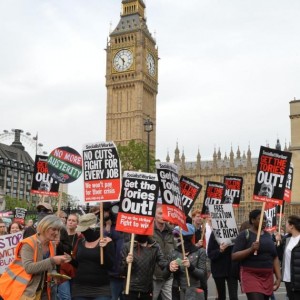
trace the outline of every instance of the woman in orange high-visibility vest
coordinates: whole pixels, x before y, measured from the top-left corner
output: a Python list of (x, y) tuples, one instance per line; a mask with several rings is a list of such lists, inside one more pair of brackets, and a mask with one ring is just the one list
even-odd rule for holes
[[(60, 230), (63, 225), (61, 220), (57, 216), (49, 215), (44, 218), (38, 223), (37, 230), (37, 234), (20, 241), (15, 250), (15, 258), (0, 278), (0, 294), (3, 299), (8, 300), (37, 300), (42, 299), (42, 295), (46, 273), (55, 269), (55, 266), (68, 261), (69, 257), (66, 255), (55, 256), (55, 248), (53, 240), (57, 240)], [(50, 299), (50, 286), (48, 287), (46, 298)]]

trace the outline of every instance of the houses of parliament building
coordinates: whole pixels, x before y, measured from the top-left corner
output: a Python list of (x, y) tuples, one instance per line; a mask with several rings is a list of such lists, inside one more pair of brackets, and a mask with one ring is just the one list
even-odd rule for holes
[[(147, 134), (144, 130), (145, 119), (150, 119), (153, 124), (153, 132), (151, 132), (150, 145), (151, 152), (155, 155), (156, 127), (156, 98), (158, 91), (158, 51), (155, 39), (151, 34), (148, 28), (145, 13), (146, 6), (143, 0), (123, 0), (121, 14), (119, 22), (115, 29), (110, 34), (106, 49), (106, 76), (107, 98), (106, 127), (106, 140), (112, 140), (119, 144), (125, 145), (131, 140), (147, 144)], [(252, 157), (250, 148), (243, 152), (238, 148), (230, 152), (228, 156), (223, 154), (216, 148), (210, 161), (202, 161), (199, 151), (195, 156), (195, 161), (187, 163), (183, 152), (181, 156), (177, 145), (172, 161), (168, 153), (166, 161), (175, 163), (179, 168), (179, 175), (184, 175), (202, 184), (203, 188), (194, 207), (201, 209), (205, 190), (205, 185), (207, 181), (223, 182), (224, 175), (242, 176), (244, 180), (241, 203), (239, 212), (244, 219), (248, 211), (255, 207), (261, 207), (261, 203), (252, 201), (253, 190), (258, 158)], [(292, 204), (286, 206), (285, 211), (298, 209), (297, 201), (300, 204), (300, 100), (295, 99), (290, 102), (291, 140), (289, 147), (284, 149), (293, 153), (292, 159), (294, 170), (292, 197)], [(274, 147), (281, 148), (279, 139)]]

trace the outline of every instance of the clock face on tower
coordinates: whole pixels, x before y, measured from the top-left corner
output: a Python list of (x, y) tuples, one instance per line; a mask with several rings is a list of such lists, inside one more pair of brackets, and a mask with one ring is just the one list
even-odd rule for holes
[(155, 76), (155, 62), (154, 58), (152, 54), (148, 53), (147, 56), (146, 61), (148, 73), (152, 76)]
[(122, 49), (116, 53), (113, 59), (113, 66), (116, 71), (121, 72), (128, 70), (131, 66), (133, 62), (133, 55), (131, 51), (127, 49)]

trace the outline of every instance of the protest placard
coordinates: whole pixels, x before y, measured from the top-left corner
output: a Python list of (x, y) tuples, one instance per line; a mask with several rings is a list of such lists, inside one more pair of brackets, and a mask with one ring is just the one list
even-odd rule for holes
[(180, 181), (180, 185), (181, 197), (184, 209), (185, 214), (186, 216), (188, 215), (198, 196), (201, 191), (202, 187), (202, 185), (189, 178), (185, 176), (181, 176)]
[(243, 177), (233, 176), (224, 176), (225, 192), (224, 198), (222, 201), (223, 204), (231, 204), (235, 207), (239, 206), (242, 192), (243, 181)]
[(91, 143), (83, 145), (83, 166), (84, 188), (84, 193), (85, 201), (120, 201), (121, 185), (121, 165), (116, 147), (113, 142), (98, 142), (96, 143)]
[(265, 207), (265, 211), (264, 211), (266, 219), (265, 222), (265, 230), (269, 232), (276, 230), (277, 224), (277, 205), (272, 203), (267, 203)]
[(0, 218), (3, 218), (8, 217), (9, 218), (13, 216), (14, 215), (12, 211), (0, 211)]
[(218, 204), (214, 205), (208, 205), (209, 212), (211, 219), (213, 232), (217, 241), (219, 244), (224, 243), (230, 245), (234, 244), (234, 242), (239, 233), (237, 227), (232, 204)]
[(23, 232), (19, 232), (11, 234), (5, 235), (0, 236), (0, 274), (3, 274), (6, 269), (11, 262), (13, 261), (14, 257), (14, 251), (19, 241), (22, 240), (23, 236)]
[(291, 200), (292, 194), (292, 189), (293, 179), (294, 169), (291, 162), (289, 169), (287, 177), (286, 185), (284, 193), (284, 201), (289, 202), (290, 204)]
[(284, 195), (292, 154), (292, 153), (279, 150), (275, 149), (271, 149), (266, 147), (261, 146), (260, 151), (258, 162), (255, 182), (253, 200), (260, 201), (278, 204), (284, 199)]
[(48, 171), (48, 156), (36, 155), (35, 160), (34, 171), (32, 183), (31, 192), (33, 194), (37, 194), (47, 196), (57, 196), (58, 194), (59, 186), (59, 182), (51, 177)]
[(158, 182), (156, 174), (131, 171), (125, 171), (123, 175), (121, 195), (118, 214), (116, 224), (116, 230), (131, 233), (146, 235), (153, 235), (154, 225), (154, 220), (159, 188)]
[(208, 205), (221, 204), (223, 197), (224, 199), (225, 189), (225, 185), (222, 183), (210, 181), (208, 181), (205, 193), (202, 209), (201, 214), (203, 218), (205, 218), (210, 215)]
[(23, 208), (16, 207), (15, 209), (14, 222), (18, 222), (19, 224), (24, 225), (25, 223), (25, 219), (27, 211), (27, 209)]
[(50, 154), (48, 158), (48, 170), (53, 179), (58, 181), (60, 183), (65, 184), (70, 183), (78, 179), (82, 172), (82, 158), (78, 152), (74, 149), (69, 147), (60, 147), (53, 150)]
[(174, 164), (157, 162), (156, 166), (158, 177), (160, 190), (162, 198), (162, 207), (163, 219), (171, 223), (179, 226), (183, 229), (187, 231), (186, 221), (182, 200), (181, 198), (180, 185), (178, 174), (178, 167)]

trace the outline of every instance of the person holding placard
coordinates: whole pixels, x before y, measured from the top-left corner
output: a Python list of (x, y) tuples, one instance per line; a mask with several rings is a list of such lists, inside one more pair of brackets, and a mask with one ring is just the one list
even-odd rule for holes
[[(163, 254), (158, 243), (156, 242), (150, 237), (146, 235), (135, 235), (135, 238), (133, 250), (133, 254), (130, 254), (130, 242), (125, 243), (122, 250), (122, 263), (121, 267), (125, 277), (127, 274), (127, 268), (128, 264), (132, 263), (129, 294), (124, 296), (124, 300), (152, 300), (153, 280), (153, 276), (156, 264), (163, 270), (166, 270), (168, 266), (168, 263)], [(164, 274), (168, 275), (167, 272)]]
[[(111, 296), (110, 283), (108, 271), (112, 268), (114, 261), (114, 246), (111, 238), (107, 237), (100, 239), (100, 232), (96, 225), (97, 223), (97, 216), (93, 213), (90, 213), (80, 216), (78, 225), (76, 231), (81, 232), (84, 238), (79, 240), (75, 257), (71, 263), (77, 267), (75, 278), (73, 279), (72, 292), (72, 300), (110, 300)], [(104, 257), (103, 264), (100, 263), (100, 247), (103, 248)]]
[(229, 245), (224, 243), (219, 244), (216, 239), (214, 233), (211, 233), (209, 241), (207, 251), (208, 257), (210, 258), (211, 266), (211, 272), (215, 282), (217, 288), (218, 294), (218, 300), (226, 300), (226, 283), (227, 281), (228, 292), (230, 300), (238, 300), (238, 279), (233, 277), (232, 276), (232, 269), (231, 256), (233, 245)]
[[(162, 207), (157, 205), (154, 224), (154, 234), (153, 239), (159, 244), (164, 255), (166, 259), (175, 247), (175, 243), (172, 232), (173, 228), (165, 221), (163, 219)], [(157, 300), (161, 294), (161, 300), (172, 300), (172, 291), (173, 275), (166, 279), (163, 277), (163, 273), (161, 269), (157, 266), (156, 266), (153, 278), (153, 300)]]
[[(176, 249), (172, 252), (169, 258), (169, 270), (174, 273), (173, 285), (172, 290), (172, 299), (175, 300), (186, 299), (186, 295), (188, 291), (190, 285), (190, 288), (204, 288), (203, 283), (207, 278), (207, 258), (205, 250), (202, 248), (198, 248), (193, 244), (192, 239), (195, 232), (195, 227), (191, 224), (187, 224), (188, 231), (182, 230), (182, 233), (184, 244), (183, 246), (185, 255), (183, 255), (183, 251), (181, 243), (179, 238), (180, 236), (180, 230), (178, 226), (175, 227), (173, 231), (174, 237), (177, 238), (178, 242)], [(188, 271), (188, 278), (187, 280), (186, 267)], [(188, 281), (189, 280), (190, 284), (188, 287)]]
[[(248, 300), (267, 300), (271, 296), (273, 292), (279, 288), (281, 279), (279, 260), (275, 246), (270, 234), (264, 231), (265, 221), (263, 221), (261, 235), (258, 242), (257, 237), (261, 214), (261, 210), (256, 209), (249, 212), (249, 219), (250, 227), (248, 231), (249, 237), (245, 236), (247, 231), (242, 231), (237, 238), (233, 248), (232, 259), (240, 262), (240, 268), (241, 288), (244, 293), (246, 293)], [(274, 272), (276, 278), (274, 282)]]

